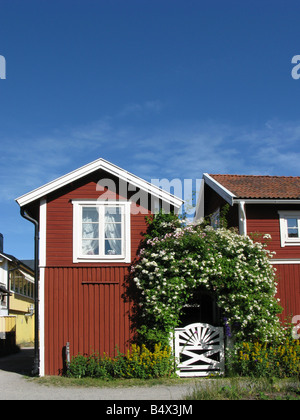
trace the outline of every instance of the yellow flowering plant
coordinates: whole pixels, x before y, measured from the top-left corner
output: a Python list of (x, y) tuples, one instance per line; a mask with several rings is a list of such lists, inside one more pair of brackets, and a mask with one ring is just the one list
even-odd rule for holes
[(269, 343), (253, 342), (244, 342), (238, 346), (236, 346), (234, 350), (229, 351), (227, 355), (227, 364), (231, 373), (238, 374), (242, 376), (269, 377), (276, 377), (281, 378), (296, 377), (300, 375), (300, 340), (295, 340), (286, 335), (285, 339), (280, 342)]
[(174, 358), (170, 347), (166, 346), (164, 347), (160, 344), (155, 345), (154, 351), (150, 351), (145, 345), (139, 346), (132, 344), (125, 354), (121, 354), (118, 350), (115, 358), (110, 357), (105, 354), (101, 357), (97, 352), (90, 355), (78, 355), (72, 358), (71, 362), (68, 368), (68, 376), (80, 378), (83, 377), (94, 377), (106, 379), (119, 378), (134, 378), (145, 379), (171, 376), (174, 372)]

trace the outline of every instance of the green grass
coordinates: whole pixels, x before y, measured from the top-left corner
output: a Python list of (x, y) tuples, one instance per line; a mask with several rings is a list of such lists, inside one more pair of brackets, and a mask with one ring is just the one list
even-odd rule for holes
[(74, 378), (55, 376), (46, 376), (39, 378), (31, 378), (31, 380), (38, 384), (49, 386), (66, 387), (95, 387), (102, 388), (131, 387), (141, 386), (146, 387), (151, 387), (159, 385), (172, 386), (181, 385), (185, 383), (190, 383), (188, 379), (176, 378), (178, 377), (170, 378), (144, 379), (113, 379), (107, 380), (95, 378), (91, 378), (87, 377), (78, 379), (79, 378)]
[(298, 379), (268, 379), (238, 378), (177, 378), (139, 379), (115, 379), (107, 381), (102, 379), (92, 378), (83, 378), (79, 379), (73, 378), (54, 376), (28, 379), (44, 386), (67, 387), (86, 387), (109, 388), (132, 387), (151, 387), (160, 385), (167, 386), (178, 386), (187, 385), (188, 388), (193, 390), (185, 396), (184, 400), (300, 400), (300, 383)]
[(214, 380), (196, 384), (192, 392), (186, 396), (186, 400), (300, 400), (300, 384), (298, 380), (261, 379), (239, 378), (230, 378), (223, 380)]

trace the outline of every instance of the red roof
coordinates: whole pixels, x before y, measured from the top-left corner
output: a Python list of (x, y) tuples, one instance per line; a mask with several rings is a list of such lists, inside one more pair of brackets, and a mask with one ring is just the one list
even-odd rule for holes
[(300, 177), (269, 176), (239, 175), (232, 175), (210, 174), (211, 177), (228, 190), (238, 198), (261, 199), (300, 199)]

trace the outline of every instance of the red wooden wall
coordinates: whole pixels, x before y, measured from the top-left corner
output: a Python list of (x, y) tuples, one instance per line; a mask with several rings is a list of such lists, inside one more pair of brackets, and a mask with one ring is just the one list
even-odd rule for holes
[[(70, 345), (71, 356), (81, 353), (105, 352), (114, 357), (116, 346), (123, 352), (127, 349), (133, 334), (130, 318), (131, 303), (124, 299), (125, 288), (124, 284), (129, 273), (130, 264), (114, 263), (87, 263), (73, 264), (73, 210), (72, 199), (99, 199), (100, 193), (96, 187), (98, 180), (102, 177), (108, 178), (108, 174), (95, 173), (86, 178), (66, 187), (51, 195), (47, 199), (46, 265), (45, 276), (45, 375), (58, 375), (63, 367), (63, 350), (68, 341)], [(136, 257), (138, 248), (143, 234), (146, 229), (145, 214), (150, 212), (144, 208), (142, 214), (131, 214), (131, 254), (132, 260)]]
[(125, 291), (124, 286), (124, 280), (128, 273), (128, 266), (116, 267), (94, 268), (52, 267), (46, 270), (45, 287), (45, 374), (50, 375), (57, 375), (63, 366), (63, 349), (69, 341), (71, 355), (90, 353), (97, 351), (101, 354), (105, 352), (113, 356), (117, 345), (121, 352), (125, 351), (132, 336), (130, 321), (130, 303), (125, 301), (122, 295)]
[(300, 264), (274, 264), (274, 266), (277, 270), (278, 287), (278, 291), (277, 296), (280, 300), (280, 303), (284, 310), (280, 316), (281, 322), (291, 322), (291, 318), (296, 315), (300, 315)]
[[(267, 233), (271, 235), (272, 239), (268, 245), (268, 250), (277, 252), (273, 259), (285, 260), (290, 259), (300, 260), (300, 246), (291, 246), (281, 247), (279, 217), (278, 210), (291, 210), (300, 211), (300, 205), (278, 204), (246, 204), (247, 230), (248, 234), (253, 233), (258, 233), (262, 235)], [(293, 264), (285, 262), (284, 264), (273, 264), (277, 271), (278, 287), (278, 291), (277, 295), (284, 310), (280, 317), (283, 322), (287, 320), (290, 322), (292, 316), (296, 315), (300, 315), (300, 264)], [(205, 215), (209, 215), (216, 211), (218, 207), (223, 206), (227, 203), (215, 192), (209, 186), (205, 185)], [(228, 212), (227, 219), (230, 227), (234, 227), (238, 228), (239, 224), (238, 219), (238, 205), (233, 205)]]
[(259, 232), (263, 234), (268, 233), (271, 235), (272, 239), (268, 245), (268, 249), (277, 253), (273, 258), (280, 259), (290, 259), (288, 258), (300, 259), (300, 247), (296, 246), (291, 246), (281, 247), (280, 234), (279, 214), (278, 213), (279, 210), (291, 210), (300, 211), (300, 206), (274, 205), (254, 205), (246, 204), (247, 228), (248, 233), (253, 232)]
[[(300, 247), (296, 246), (291, 246), (281, 247), (280, 235), (279, 210), (300, 210), (300, 206), (274, 205), (246, 205), (247, 221), (247, 225), (248, 233), (251, 232), (269, 233), (272, 238), (268, 245), (268, 250), (277, 252), (273, 258), (282, 260), (289, 259), (300, 259)], [(300, 264), (293, 264), (285, 262), (284, 264), (273, 264), (277, 270), (278, 290), (277, 296), (280, 300), (281, 305), (284, 310), (280, 317), (282, 322), (291, 321), (291, 317), (295, 315), (300, 315)]]

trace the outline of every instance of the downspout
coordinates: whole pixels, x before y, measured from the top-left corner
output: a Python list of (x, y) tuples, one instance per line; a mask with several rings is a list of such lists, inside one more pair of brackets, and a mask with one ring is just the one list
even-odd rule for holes
[(247, 234), (247, 222), (245, 208), (245, 202), (243, 201), (239, 201), (238, 205), (239, 213), (239, 231), (240, 235), (246, 236)]
[(35, 225), (34, 246), (34, 268), (35, 286), (34, 290), (35, 290), (34, 296), (35, 316), (35, 327), (34, 350), (34, 362), (32, 372), (31, 372), (33, 376), (39, 376), (39, 363), (40, 359), (39, 354), (39, 225), (38, 221), (29, 216), (26, 212), (24, 208), (21, 208), (20, 212), (22, 217), (33, 223)]

